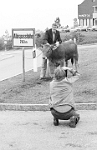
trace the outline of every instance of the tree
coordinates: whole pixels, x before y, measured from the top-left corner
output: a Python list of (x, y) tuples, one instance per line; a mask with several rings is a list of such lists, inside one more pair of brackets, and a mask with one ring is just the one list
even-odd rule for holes
[(56, 24), (58, 28), (61, 26), (60, 22), (60, 18), (58, 16), (55, 21)]
[(4, 42), (2, 36), (0, 39), (0, 50), (3, 50), (4, 48)]
[(77, 27), (78, 25), (78, 23), (77, 18), (74, 18), (73, 21), (74, 27)]
[(12, 49), (12, 39), (10, 35), (9, 34), (8, 30), (6, 30), (4, 36), (3, 34), (3, 39), (5, 48), (6, 49), (4, 50), (9, 49), (7, 50)]

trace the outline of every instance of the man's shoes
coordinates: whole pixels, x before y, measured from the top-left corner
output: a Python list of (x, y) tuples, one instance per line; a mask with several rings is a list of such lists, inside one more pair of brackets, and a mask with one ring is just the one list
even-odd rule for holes
[(80, 118), (79, 114), (78, 116), (72, 116), (70, 119), (70, 121), (69, 125), (71, 128), (75, 128), (77, 123), (79, 122)]
[(58, 127), (59, 123), (58, 119), (54, 118), (53, 123), (56, 127), (57, 125)]

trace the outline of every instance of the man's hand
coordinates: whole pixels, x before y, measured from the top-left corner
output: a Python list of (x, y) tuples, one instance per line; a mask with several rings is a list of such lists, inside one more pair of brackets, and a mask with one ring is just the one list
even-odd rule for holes
[(66, 66), (62, 67), (64, 70), (69, 70), (71, 74), (72, 73), (74, 76), (76, 74), (76, 70), (73, 70), (73, 68), (65, 67)]
[(81, 75), (75, 70), (71, 69), (72, 70), (68, 70), (72, 73), (73, 76), (77, 75)]
[(73, 70), (71, 67), (69, 71), (70, 71), (70, 74), (71, 72), (74, 76), (76, 74), (76, 70)]
[(59, 46), (59, 42), (58, 41), (55, 43), (57, 47)]

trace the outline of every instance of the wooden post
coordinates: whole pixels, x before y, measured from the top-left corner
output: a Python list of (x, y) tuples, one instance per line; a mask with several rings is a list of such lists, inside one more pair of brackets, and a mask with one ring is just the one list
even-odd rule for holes
[(23, 82), (25, 82), (25, 51), (23, 47), (22, 52), (22, 64), (23, 68), (22, 66), (23, 70)]

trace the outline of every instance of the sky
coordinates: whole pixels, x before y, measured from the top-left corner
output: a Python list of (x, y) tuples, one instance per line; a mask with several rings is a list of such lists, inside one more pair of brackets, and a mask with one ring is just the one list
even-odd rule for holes
[(53, 0), (2, 0), (0, 4), (0, 36), (4, 35), (7, 29), (10, 35), (12, 34), (12, 29), (17, 28), (35, 28), (35, 30), (44, 30), (48, 27), (49, 29), (54, 22), (56, 18), (57, 17), (61, 18), (60, 19), (60, 22), (62, 26), (67, 26), (65, 25), (73, 26), (73, 20), (74, 18), (78, 18), (78, 5), (82, 3), (84, 1), (82, 0), (59, 0), (61, 1)]

